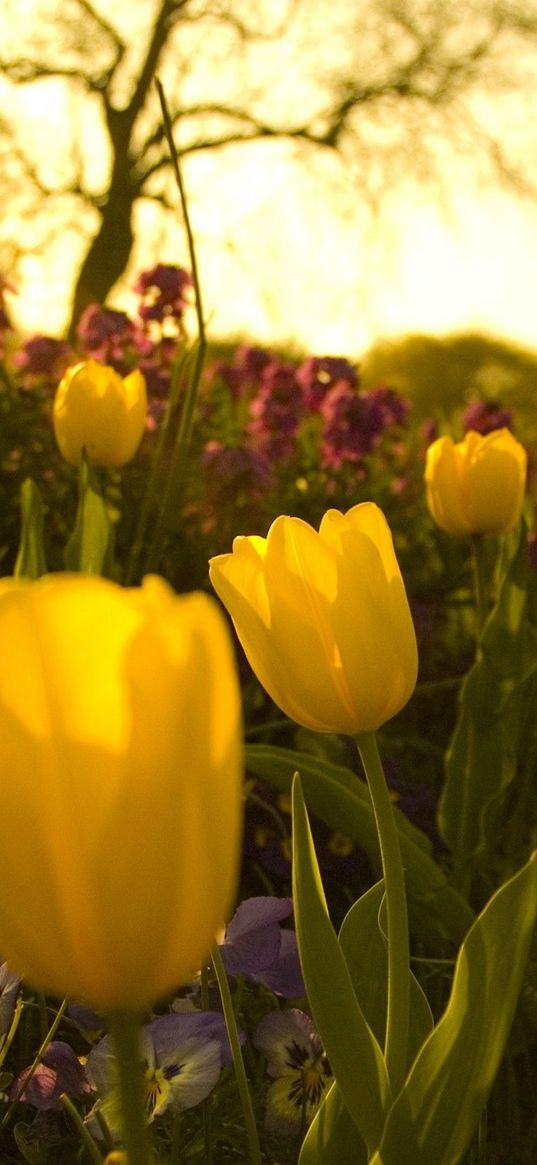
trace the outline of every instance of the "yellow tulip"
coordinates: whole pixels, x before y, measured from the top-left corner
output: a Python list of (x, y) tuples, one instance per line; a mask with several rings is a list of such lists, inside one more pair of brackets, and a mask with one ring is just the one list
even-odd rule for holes
[(61, 453), (68, 462), (75, 465), (79, 463), (83, 448), (92, 464), (111, 468), (122, 466), (134, 456), (144, 432), (147, 408), (145, 379), (137, 369), (123, 379), (114, 369), (90, 359), (68, 369), (58, 387), (53, 406), (53, 422), (56, 437)]
[(484, 436), (474, 431), (467, 432), (463, 441), (455, 445), (450, 436), (439, 437), (427, 450), (425, 476), (428, 507), (435, 521), (442, 530), (455, 535), (479, 534), (500, 535), (509, 532), (518, 523), (523, 503), (527, 463), (527, 452), (507, 428), (502, 428)]
[(318, 533), (300, 518), (277, 517), (266, 537), (239, 537), (234, 540), (232, 553), (211, 559), (210, 575), (214, 588), (229, 611), (249, 663), (272, 699), (287, 715), (305, 727), (320, 731), (351, 733), (374, 730), (404, 707), (414, 689), (417, 671), (417, 651), (413, 625), (389, 527), (381, 511), (372, 503), (363, 503), (343, 514), (333, 509), (324, 515)]
[(3, 579), (0, 589), (0, 747), (2, 774), (0, 826), (0, 951), (11, 967), (35, 988), (84, 1001), (101, 1012), (142, 1008), (194, 975), (234, 902), (241, 832), (241, 740), (239, 688), (229, 634), (215, 601), (200, 593), (178, 598), (160, 578), (148, 577), (141, 588), (126, 590), (111, 582), (90, 576), (52, 575), (34, 583)]

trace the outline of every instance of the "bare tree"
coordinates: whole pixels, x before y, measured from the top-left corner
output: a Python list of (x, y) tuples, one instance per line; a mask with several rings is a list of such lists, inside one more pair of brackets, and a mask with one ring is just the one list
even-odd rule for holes
[[(523, 104), (529, 86), (535, 86), (531, 51), (537, 38), (537, 13), (533, 0), (358, 0), (306, 0), (278, 0), (151, 0), (110, 9), (96, 0), (66, 0), (61, 14), (45, 0), (34, 0), (37, 15), (30, 30), (22, 29), (0, 54), (0, 76), (23, 90), (52, 80), (63, 82), (74, 99), (91, 103), (99, 133), (99, 146), (72, 141), (63, 176), (47, 177), (46, 150), (33, 151), (12, 120), (0, 119), (0, 154), (6, 174), (32, 207), (31, 197), (71, 200), (72, 207), (91, 209), (94, 225), (73, 295), (72, 328), (87, 303), (104, 300), (126, 268), (134, 240), (133, 211), (139, 198), (154, 198), (165, 207), (171, 202), (169, 159), (153, 83), (157, 71), (165, 83), (178, 150), (184, 155), (260, 139), (288, 138), (304, 148), (336, 152), (349, 164), (359, 158), (362, 188), (374, 192), (390, 174), (419, 174), (433, 169), (444, 141), (521, 187), (529, 173), (509, 154), (494, 118), (498, 100), (516, 97)], [(91, 171), (96, 151), (103, 159), (98, 177)]]

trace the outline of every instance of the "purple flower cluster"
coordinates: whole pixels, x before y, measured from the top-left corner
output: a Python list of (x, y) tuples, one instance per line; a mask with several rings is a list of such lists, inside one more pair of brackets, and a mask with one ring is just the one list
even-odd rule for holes
[(512, 428), (512, 412), (493, 401), (484, 399), (480, 399), (471, 402), (464, 412), (462, 420), (464, 432), (472, 430), (484, 435), (501, 428)]
[(184, 311), (188, 305), (187, 292), (193, 284), (190, 274), (181, 267), (158, 264), (140, 275), (134, 286), (134, 290), (142, 299), (138, 314), (142, 321), (163, 324), (165, 320), (172, 320), (182, 328)]
[(321, 444), (320, 461), (324, 469), (338, 470), (347, 463), (357, 464), (375, 448), (386, 429), (395, 429), (404, 424), (410, 404), (393, 389), (383, 385), (368, 391), (361, 391), (357, 367), (343, 356), (311, 356), (297, 365), (261, 348), (246, 345), (238, 348), (232, 362), (218, 361), (209, 371), (210, 380), (219, 379), (227, 388), (234, 401), (248, 400), (247, 440), (252, 449), (270, 463), (289, 459), (297, 450), (304, 421), (316, 419)]
[(329, 356), (311, 357), (304, 360), (296, 372), (296, 379), (301, 388), (305, 407), (309, 410), (320, 411), (327, 395), (332, 388), (338, 384), (346, 384), (351, 388), (356, 389), (359, 383), (357, 369), (346, 358)]
[(361, 462), (364, 456), (371, 453), (386, 430), (402, 425), (405, 421), (410, 405), (393, 389), (383, 386), (367, 391), (357, 391), (348, 381), (340, 380), (331, 387), (321, 403), (320, 410), (323, 419), (322, 442), (322, 462), (325, 468), (338, 470), (347, 462), (356, 464)]
[(16, 352), (13, 358), (13, 365), (29, 380), (39, 379), (52, 380), (60, 379), (68, 365), (73, 359), (73, 354), (69, 344), (65, 341), (44, 335), (34, 335), (27, 340), (20, 350)]
[[(188, 272), (177, 266), (159, 264), (140, 275), (134, 287), (142, 299), (136, 318), (131, 318), (128, 313), (96, 304), (89, 305), (82, 314), (77, 327), (77, 342), (75, 350), (65, 341), (38, 334), (27, 340), (13, 357), (13, 365), (23, 376), (23, 386), (32, 388), (36, 381), (55, 385), (68, 365), (88, 356), (112, 367), (123, 376), (137, 366), (145, 377), (150, 397), (148, 428), (154, 428), (161, 417), (169, 391), (172, 365), (177, 353), (177, 344), (184, 336), (183, 316), (187, 303), (186, 294), (192, 280)], [(0, 289), (0, 349), (2, 328), (2, 302)]]
[(247, 432), (256, 451), (271, 460), (282, 460), (292, 455), (295, 449), (297, 431), (304, 412), (303, 398), (296, 377), (296, 367), (291, 361), (283, 361), (276, 357), (264, 365), (259, 377), (259, 387), (250, 404)]
[(240, 494), (256, 497), (263, 493), (269, 485), (272, 477), (272, 468), (268, 458), (244, 446), (227, 446), (216, 440), (212, 440), (206, 443), (202, 459), (208, 498), (212, 505), (216, 507), (230, 500), (236, 500)]
[(109, 365), (124, 373), (127, 365), (126, 356), (136, 341), (136, 329), (126, 312), (111, 309), (92, 304), (85, 309), (78, 324), (77, 335), (83, 353), (92, 357), (101, 363)]

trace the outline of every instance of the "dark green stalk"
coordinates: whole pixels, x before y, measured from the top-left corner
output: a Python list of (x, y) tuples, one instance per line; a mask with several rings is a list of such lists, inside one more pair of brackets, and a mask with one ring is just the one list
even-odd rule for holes
[(393, 1095), (397, 1095), (406, 1079), (410, 1002), (410, 965), (408, 919), (404, 874), (398, 835), (393, 812), (393, 807), (373, 731), (357, 734), (356, 738), (368, 785), (375, 817), (380, 848), (384, 881), (387, 931), (388, 974), (385, 1049), (386, 1065)]
[(490, 597), (490, 589), (489, 564), (483, 535), (475, 534), (472, 539), (474, 566), (475, 608), (476, 630), (476, 638), (479, 643), (484, 625), (488, 616), (490, 607), (489, 601)]
[(15, 1107), (30, 1081), (42, 1060), (44, 1053), (54, 1037), (68, 1004), (68, 1000), (64, 999), (57, 1012), (53, 1022), (48, 1030), (28, 1071), (17, 1092), (5, 1114), (1, 1123), (1, 1127), (5, 1127), (8, 1123)]
[(143, 1079), (141, 1056), (140, 1025), (135, 1014), (127, 1010), (117, 1010), (107, 1014), (106, 1019), (115, 1055), (122, 1117), (122, 1130), (128, 1165), (153, 1165), (144, 1104)]
[(68, 1114), (76, 1129), (81, 1141), (94, 1165), (102, 1165), (103, 1159), (102, 1154), (75, 1106), (66, 1094), (62, 1093), (60, 1096), (60, 1101)]
[[(178, 155), (173, 138), (172, 126), (162, 86), (158, 78), (155, 82), (163, 116), (164, 130), (180, 197), (187, 239), (190, 266), (194, 291), (198, 334), (198, 341), (194, 365), (185, 395), (177, 434), (168, 474), (157, 517), (153, 539), (148, 553), (147, 570), (157, 568), (165, 518), (171, 500), (179, 484), (185, 453), (191, 437), (200, 382), (206, 350), (206, 341), (199, 276), (193, 236), (191, 227), (185, 190)], [(177, 505), (177, 496), (173, 499)]]
[(227, 977), (218, 947), (214, 946), (211, 956), (219, 988), (228, 1037), (231, 1049), (237, 1083), (249, 1145), (250, 1155), (250, 1165), (262, 1165), (262, 1160), (254, 1112), (240, 1044), (236, 1020)]

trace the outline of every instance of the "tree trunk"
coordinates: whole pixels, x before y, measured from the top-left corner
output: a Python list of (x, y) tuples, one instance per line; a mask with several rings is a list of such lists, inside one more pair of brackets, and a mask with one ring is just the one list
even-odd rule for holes
[(75, 287), (68, 333), (69, 338), (72, 342), (76, 337), (76, 327), (82, 313), (87, 306), (94, 303), (104, 305), (108, 294), (113, 286), (125, 270), (129, 260), (134, 238), (132, 223), (133, 210), (136, 194), (126, 196), (124, 190), (119, 195), (111, 188), (106, 206), (102, 209), (100, 227), (92, 242), (81, 267)]

